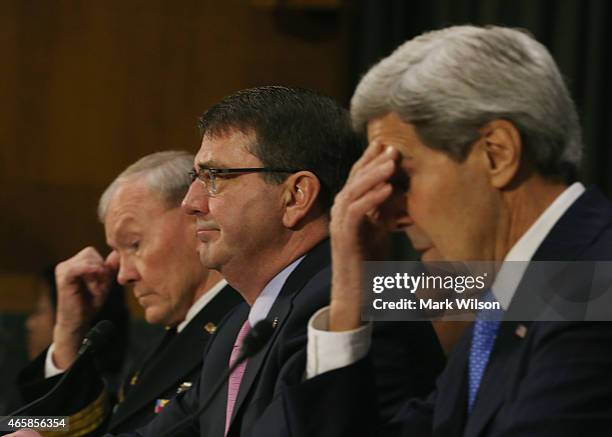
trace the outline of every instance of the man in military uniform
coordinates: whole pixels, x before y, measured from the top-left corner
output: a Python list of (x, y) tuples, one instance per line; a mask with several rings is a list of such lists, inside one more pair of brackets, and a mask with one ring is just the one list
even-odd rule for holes
[[(192, 168), (193, 154), (172, 151), (151, 154), (131, 165), (113, 181), (101, 197), (98, 212), (105, 229), (107, 241), (113, 250), (105, 259), (91, 246), (55, 267), (58, 292), (57, 316), (53, 334), (53, 345), (20, 373), (20, 387), (24, 398), (29, 401), (47, 393), (71, 365), (74, 369), (52, 397), (24, 414), (55, 415), (70, 415), (70, 435), (96, 435), (107, 431), (115, 433), (141, 426), (149, 422), (178, 393), (189, 390), (201, 370), (203, 351), (218, 323), (233, 306), (241, 301), (240, 296), (216, 273), (201, 266), (196, 247), (195, 220), (181, 211), (180, 204), (190, 184), (189, 172)], [(117, 397), (109, 393), (90, 356), (77, 361), (77, 352), (94, 315), (105, 300), (115, 276), (119, 283), (131, 289), (144, 310), (147, 323), (166, 325), (166, 331), (162, 338), (155, 340), (130, 372)]]

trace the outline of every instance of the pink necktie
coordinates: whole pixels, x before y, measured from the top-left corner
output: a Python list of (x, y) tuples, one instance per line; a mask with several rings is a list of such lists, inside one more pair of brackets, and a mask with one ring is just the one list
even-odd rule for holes
[[(228, 383), (228, 393), (226, 414), (225, 435), (227, 435), (236, 399), (239, 392), (240, 385), (245, 371), (246, 365), (248, 360), (244, 360), (231, 374)], [(236, 338), (231, 354), (229, 364), (230, 368), (238, 358), (243, 341), (248, 332), (250, 331), (251, 327), (247, 319), (244, 323)]]

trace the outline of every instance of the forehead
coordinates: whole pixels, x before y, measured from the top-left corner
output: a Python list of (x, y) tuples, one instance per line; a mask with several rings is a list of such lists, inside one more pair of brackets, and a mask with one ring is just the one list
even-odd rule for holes
[(367, 133), (369, 142), (378, 141), (386, 144), (395, 146), (403, 155), (409, 155), (413, 153), (415, 148), (421, 147), (425, 147), (420, 140), (415, 130), (413, 125), (404, 122), (394, 113), (387, 113), (385, 115), (371, 119), (367, 125)]
[(135, 182), (126, 182), (118, 186), (109, 203), (105, 219), (105, 230), (108, 237), (114, 236), (130, 227), (140, 227), (145, 228), (154, 223), (155, 219), (168, 209), (166, 204), (160, 196), (152, 191), (142, 182), (137, 181)]
[(261, 161), (248, 150), (256, 142), (256, 137), (254, 133), (245, 133), (237, 129), (231, 129), (224, 133), (213, 136), (207, 135), (204, 136), (199, 150), (195, 158), (195, 162), (196, 166), (222, 167), (252, 167), (261, 166)]

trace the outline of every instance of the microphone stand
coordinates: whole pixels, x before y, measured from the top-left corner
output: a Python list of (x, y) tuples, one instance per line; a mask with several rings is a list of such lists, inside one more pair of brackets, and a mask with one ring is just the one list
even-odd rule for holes
[(49, 392), (42, 396), (14, 411), (9, 413), (7, 417), (15, 416), (19, 415), (33, 406), (44, 401), (52, 396), (72, 372), (78, 362), (87, 352), (92, 351), (108, 340), (114, 328), (111, 322), (107, 320), (102, 320), (91, 329), (85, 337), (79, 350), (76, 358), (74, 362), (62, 376)]

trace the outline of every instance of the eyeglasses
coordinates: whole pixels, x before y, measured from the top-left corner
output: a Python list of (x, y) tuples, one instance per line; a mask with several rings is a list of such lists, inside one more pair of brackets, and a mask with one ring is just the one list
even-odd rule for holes
[(240, 175), (248, 173), (297, 173), (299, 170), (284, 168), (265, 168), (224, 168), (223, 169), (217, 168), (203, 168), (191, 170), (189, 174), (192, 183), (197, 179), (201, 181), (204, 184), (210, 195), (214, 195), (217, 194), (217, 177), (225, 177), (229, 175)]

